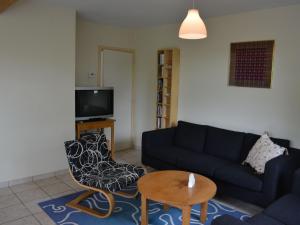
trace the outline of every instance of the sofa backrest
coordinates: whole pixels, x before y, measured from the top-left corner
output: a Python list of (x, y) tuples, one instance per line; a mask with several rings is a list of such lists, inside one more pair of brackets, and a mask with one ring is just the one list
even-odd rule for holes
[(233, 161), (239, 161), (241, 152), (242, 150), (245, 133), (227, 130), (208, 126), (207, 137), (204, 152), (211, 155), (225, 159)]
[(203, 152), (207, 133), (207, 126), (190, 123), (182, 121), (179, 121), (176, 129), (175, 136), (174, 144), (179, 147), (180, 147), (196, 152), (200, 153)]
[[(240, 159), (241, 162), (245, 160), (248, 155), (249, 152), (257, 141), (261, 136), (256, 134), (248, 133), (245, 135), (244, 142), (241, 154)], [(288, 140), (276, 138), (271, 138), (272, 141), (276, 144), (286, 148), (289, 148), (290, 144), (290, 141)]]
[[(183, 121), (178, 121), (178, 126), (176, 127), (174, 143), (176, 146), (180, 147), (196, 152), (200, 153), (204, 152), (211, 155), (221, 158), (237, 162), (241, 162), (245, 160), (249, 152), (256, 142), (260, 137), (260, 135), (249, 133), (240, 132), (223, 129), (205, 125), (201, 125), (187, 122)], [(289, 148), (290, 144), (290, 140), (275, 138), (270, 138), (274, 143), (283, 147)]]

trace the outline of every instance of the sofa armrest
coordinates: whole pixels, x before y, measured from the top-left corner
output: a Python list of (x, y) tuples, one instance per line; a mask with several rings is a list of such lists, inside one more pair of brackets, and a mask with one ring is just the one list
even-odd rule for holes
[(223, 215), (223, 216), (218, 217), (214, 220), (212, 221), (211, 225), (250, 225), (249, 223), (245, 222), (231, 216), (227, 215)]
[(300, 169), (297, 169), (295, 173), (294, 172), (293, 181), (292, 193), (296, 194), (296, 195), (300, 196)]
[(279, 196), (289, 191), (290, 187), (289, 187), (292, 180), (292, 178), (294, 171), (298, 168), (299, 164), (299, 158), (294, 155), (289, 155), (287, 156), (283, 155), (275, 158), (267, 162), (265, 169), (264, 180), (264, 188), (263, 192), (268, 196), (267, 204), (271, 202)]
[(142, 149), (150, 149), (154, 147), (162, 147), (169, 146), (173, 145), (175, 132), (176, 128), (165, 128), (167, 129), (162, 129), (145, 132), (142, 135)]

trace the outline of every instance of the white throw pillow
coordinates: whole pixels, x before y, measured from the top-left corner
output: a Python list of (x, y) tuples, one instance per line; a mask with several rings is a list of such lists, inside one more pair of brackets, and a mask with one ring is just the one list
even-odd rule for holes
[(243, 163), (244, 164), (249, 164), (257, 173), (262, 174), (263, 174), (265, 170), (265, 166), (268, 161), (276, 157), (284, 154), (287, 150), (287, 149), (278, 145), (274, 144), (267, 134), (263, 134), (257, 141), (250, 151), (246, 159)]

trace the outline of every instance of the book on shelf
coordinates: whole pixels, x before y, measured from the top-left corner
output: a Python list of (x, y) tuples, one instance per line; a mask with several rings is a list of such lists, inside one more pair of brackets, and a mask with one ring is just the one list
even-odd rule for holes
[(163, 79), (160, 78), (158, 81), (158, 90), (162, 90), (163, 88)]
[(163, 101), (163, 96), (162, 92), (158, 92), (157, 95), (157, 101), (158, 103), (162, 103)]
[(172, 65), (164, 65), (164, 67), (162, 68), (167, 69), (172, 69)]
[(164, 118), (162, 118), (158, 117), (156, 123), (157, 121), (157, 128), (160, 129), (164, 128), (166, 126), (166, 122)]
[(166, 109), (163, 105), (162, 103), (158, 103), (159, 105), (157, 107), (157, 117), (166, 117)]
[(157, 118), (157, 128), (160, 129), (161, 127), (161, 118)]
[(160, 65), (164, 65), (165, 61), (165, 57), (164, 53), (161, 53), (159, 56), (159, 63)]
[(157, 117), (161, 117), (162, 113), (162, 109), (161, 105), (158, 105), (157, 108)]

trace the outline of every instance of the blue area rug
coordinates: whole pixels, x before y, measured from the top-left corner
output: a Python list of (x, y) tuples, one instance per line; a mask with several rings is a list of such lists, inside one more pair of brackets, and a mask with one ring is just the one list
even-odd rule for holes
[[(115, 196), (115, 207), (114, 211), (110, 217), (105, 219), (100, 219), (70, 208), (66, 206), (66, 203), (77, 197), (82, 192), (39, 203), (40, 207), (45, 211), (56, 224), (61, 225), (140, 225), (140, 201), (138, 198), (132, 199), (128, 199), (117, 196)], [(181, 210), (172, 207), (168, 212), (164, 211), (160, 203), (150, 201), (148, 206), (149, 210), (148, 212), (149, 216), (149, 224), (154, 225), (181, 225), (182, 219)], [(213, 219), (221, 215), (228, 214), (242, 220), (248, 217), (248, 215), (227, 207), (213, 200), (210, 200), (209, 205), (207, 219), (205, 225), (210, 225)], [(96, 194), (81, 203), (82, 204), (101, 211), (108, 207), (107, 202), (100, 194)], [(200, 206), (197, 205), (192, 208), (191, 224), (201, 224), (199, 220), (200, 216)]]

